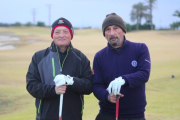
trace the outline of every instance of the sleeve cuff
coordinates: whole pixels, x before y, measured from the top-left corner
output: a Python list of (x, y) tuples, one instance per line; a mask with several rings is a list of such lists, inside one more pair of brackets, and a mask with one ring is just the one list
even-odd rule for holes
[(125, 82), (124, 86), (128, 86), (129, 85), (128, 80), (124, 77), (122, 75), (122, 77), (125, 81)]
[(108, 91), (105, 97), (105, 100), (106, 102), (110, 102), (108, 98), (109, 96), (109, 94)]
[(53, 87), (54, 90), (52, 92), (53, 95), (57, 95), (55, 89), (55, 84)]

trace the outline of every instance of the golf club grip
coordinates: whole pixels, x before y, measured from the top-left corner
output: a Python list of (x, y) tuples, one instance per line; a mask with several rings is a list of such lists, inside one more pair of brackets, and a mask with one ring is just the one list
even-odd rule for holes
[(118, 97), (116, 104), (116, 120), (118, 119), (119, 109), (119, 99)]

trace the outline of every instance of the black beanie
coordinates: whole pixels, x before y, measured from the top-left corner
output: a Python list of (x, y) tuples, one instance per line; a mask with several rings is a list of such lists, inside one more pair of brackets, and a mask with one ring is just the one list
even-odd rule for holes
[(53, 39), (53, 34), (56, 27), (61, 26), (63, 26), (69, 29), (71, 36), (71, 40), (73, 37), (74, 32), (72, 24), (66, 19), (62, 17), (58, 19), (52, 24), (51, 31), (51, 36)]
[(119, 26), (126, 34), (126, 27), (122, 18), (115, 13), (110, 13), (112, 14), (107, 14), (106, 17), (103, 22), (102, 27), (103, 34), (105, 37), (105, 30), (108, 26), (112, 25), (116, 25)]

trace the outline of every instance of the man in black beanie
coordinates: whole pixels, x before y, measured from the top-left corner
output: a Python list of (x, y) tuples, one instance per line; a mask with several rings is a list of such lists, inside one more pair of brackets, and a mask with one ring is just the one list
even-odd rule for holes
[[(90, 66), (90, 62), (87, 58), (83, 53), (72, 46), (71, 42), (74, 33), (73, 28), (71, 24), (67, 19), (63, 18), (58, 18), (52, 25), (51, 32), (51, 36), (53, 40), (50, 47), (39, 51), (34, 54), (27, 73), (26, 78), (26, 86), (27, 90), (36, 100), (35, 104), (36, 106), (36, 120), (60, 120), (62, 117), (62, 120), (82, 120), (82, 117), (84, 105), (84, 99), (83, 95), (92, 93), (92, 72)], [(59, 100), (63, 98), (63, 102)], [(62, 111), (62, 116), (61, 114)]]
[(148, 48), (144, 43), (135, 43), (127, 40), (125, 36), (126, 32), (126, 27), (122, 18), (115, 13), (112, 13), (107, 15), (103, 22), (102, 27), (102, 31), (104, 36), (108, 42), (107, 46), (98, 52), (96, 54), (94, 58), (93, 65), (94, 74), (93, 77), (93, 92), (95, 96), (99, 101), (100, 110), (98, 116), (97, 114), (96, 120), (115, 120), (115, 118), (119, 120), (145, 120), (145, 115), (144, 115), (146, 103), (145, 84), (148, 80), (150, 75), (151, 64), (150, 60), (150, 56)]

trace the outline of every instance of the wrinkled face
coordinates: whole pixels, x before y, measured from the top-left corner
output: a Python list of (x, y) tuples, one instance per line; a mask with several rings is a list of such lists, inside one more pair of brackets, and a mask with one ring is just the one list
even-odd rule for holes
[(63, 26), (58, 26), (60, 27), (55, 28), (53, 35), (53, 40), (55, 44), (59, 47), (65, 47), (69, 45), (71, 41), (71, 35), (69, 30), (67, 30), (69, 29)]
[(124, 32), (119, 26), (113, 25), (112, 26), (108, 26), (105, 30), (105, 37), (109, 43), (113, 48), (117, 48), (121, 47), (124, 41), (124, 37), (125, 33)]

